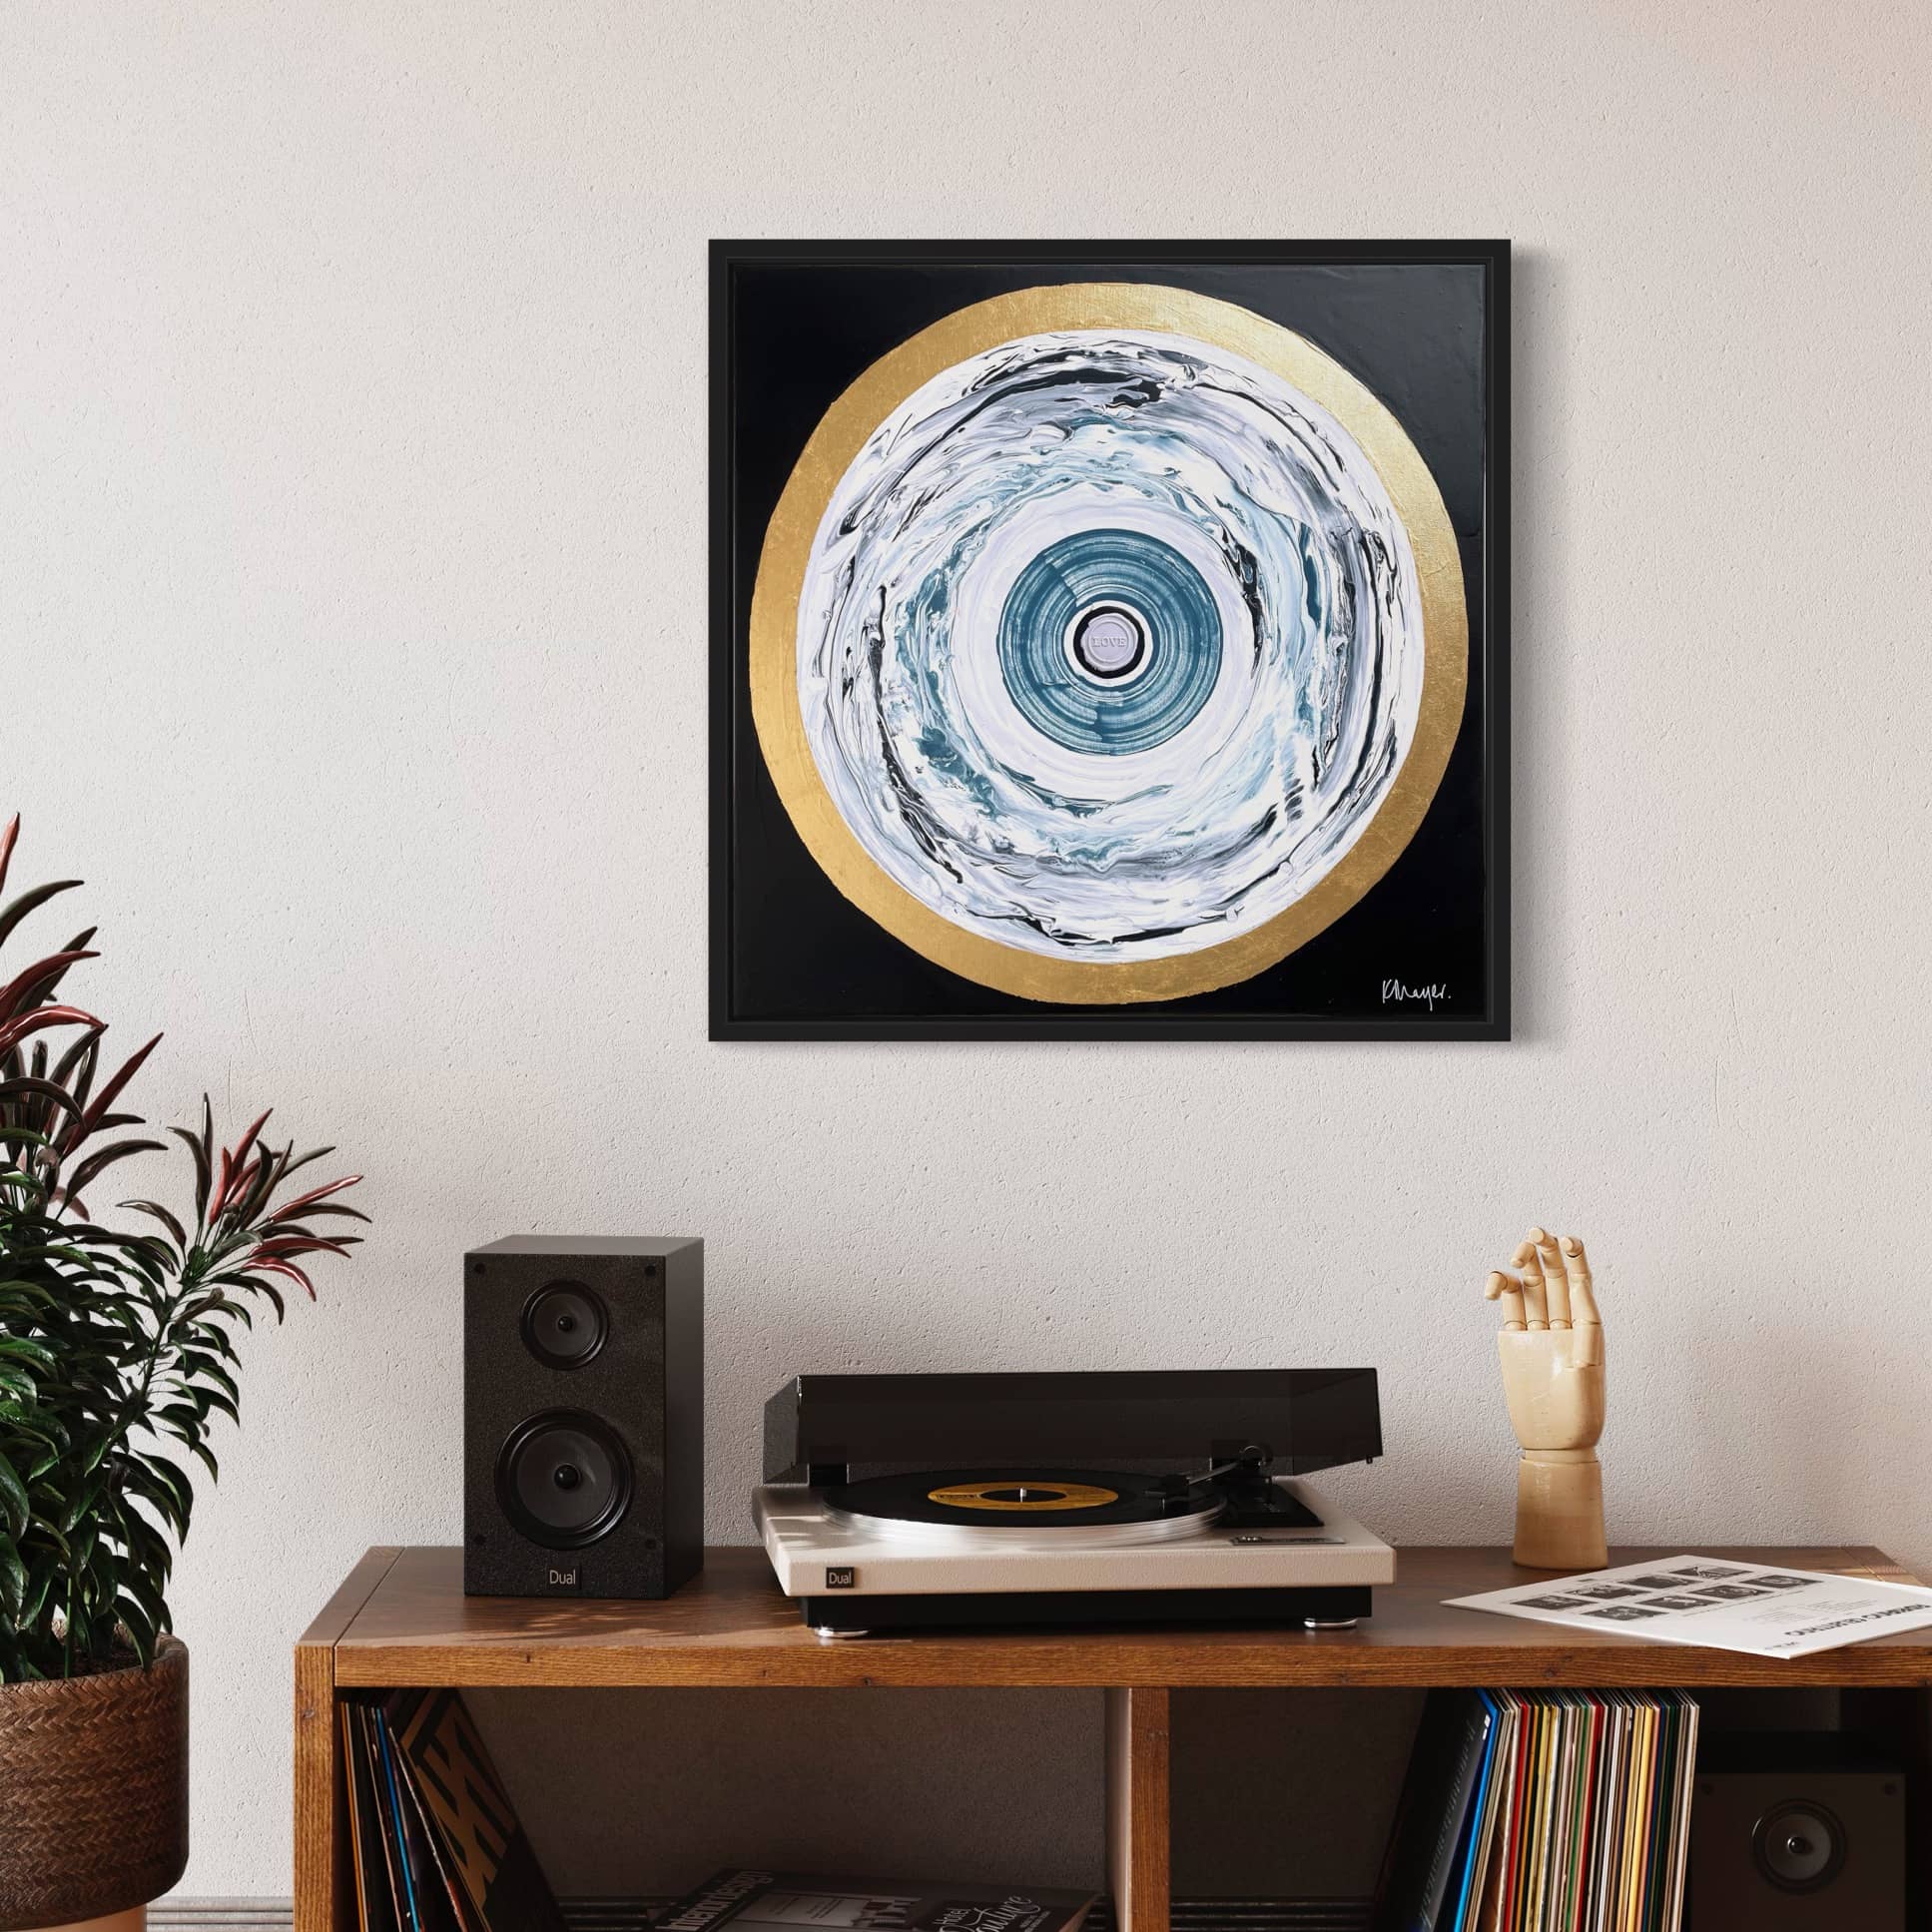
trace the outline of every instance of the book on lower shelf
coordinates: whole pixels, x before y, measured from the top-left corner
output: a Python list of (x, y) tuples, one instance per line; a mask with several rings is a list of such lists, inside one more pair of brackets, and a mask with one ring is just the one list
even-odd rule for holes
[(1699, 1707), (1682, 1691), (1432, 1691), (1425, 1708), (1377, 1890), (1375, 1932), (1676, 1932), (1681, 1923)]
[(1098, 1894), (1035, 1887), (791, 1873), (736, 1867), (717, 1873), (655, 1918), (653, 1932), (718, 1932), (727, 1925), (749, 1932), (754, 1928), (825, 1928), (827, 1932), (1077, 1932)]

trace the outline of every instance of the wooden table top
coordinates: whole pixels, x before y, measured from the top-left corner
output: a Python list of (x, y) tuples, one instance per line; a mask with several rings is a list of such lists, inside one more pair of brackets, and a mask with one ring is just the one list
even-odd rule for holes
[[(1375, 1592), (1376, 1612), (1353, 1630), (1175, 1627), (816, 1638), (778, 1589), (760, 1549), (713, 1548), (702, 1577), (665, 1603), (464, 1598), (458, 1547), (371, 1550), (301, 1641), (304, 1648), (332, 1648), (336, 1685), (859, 1686), (867, 1685), (1269, 1686), (1932, 1684), (1932, 1631), (1909, 1632), (1790, 1661), (1566, 1628), (1448, 1607), (1442, 1600), (1538, 1580), (1494, 1548), (1405, 1548), (1398, 1553), (1398, 1584)], [(1876, 1548), (1744, 1548), (1709, 1553), (1739, 1563), (1913, 1581)], [(1680, 1554), (1676, 1547), (1611, 1551), (1612, 1566)]]

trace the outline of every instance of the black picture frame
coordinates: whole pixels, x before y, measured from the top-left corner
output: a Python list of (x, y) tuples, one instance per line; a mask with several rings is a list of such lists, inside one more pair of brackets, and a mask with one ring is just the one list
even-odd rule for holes
[[(1509, 607), (1510, 569), (1510, 246), (1507, 241), (1089, 242), (884, 242), (716, 240), (710, 248), (710, 1037), (715, 1040), (1027, 1039), (1503, 1040), (1510, 1037)], [(1402, 979), (1393, 1010), (1281, 1011), (1243, 1008), (1247, 985), (1148, 1006), (1066, 1006), (991, 994), (921, 958), (846, 902), (805, 850), (770, 789), (747, 698), (749, 597), (773, 492), (769, 473), (762, 478), (764, 513), (746, 499), (751, 459), (741, 447), (749, 412), (738, 365), (749, 279), (781, 272), (894, 270), (908, 286), (944, 282), (949, 272), (964, 272), (969, 302), (975, 271), (995, 288), (1047, 268), (1060, 280), (1156, 280), (1181, 272), (1238, 287), (1243, 269), (1474, 268), (1482, 279), (1480, 513), (1476, 541), (1461, 540), (1469, 617), (1469, 689), (1454, 756), (1477, 760), (1468, 798), (1480, 824), (1461, 831), (1480, 873), (1480, 902), (1466, 921), (1480, 941), (1479, 993), (1459, 989), (1445, 1002), (1406, 999)], [(745, 991), (742, 954), (774, 899), (794, 922), (804, 910), (814, 927), (821, 990), (780, 1010)], [(806, 386), (803, 397), (784, 390), (784, 408), (802, 411), (777, 434), (801, 448), (823, 405)], [(916, 988), (899, 1010), (869, 1009), (864, 987), (886, 985), (900, 968)], [(1350, 343), (1329, 338), (1318, 345), (1349, 366)], [(1330, 931), (1345, 929), (1376, 897), (1378, 886)], [(770, 930), (756, 936), (762, 958), (773, 958)], [(869, 944), (881, 949), (878, 963), (856, 957)], [(835, 371), (841, 388), (858, 370)], [(850, 971), (850, 997), (835, 982)]]

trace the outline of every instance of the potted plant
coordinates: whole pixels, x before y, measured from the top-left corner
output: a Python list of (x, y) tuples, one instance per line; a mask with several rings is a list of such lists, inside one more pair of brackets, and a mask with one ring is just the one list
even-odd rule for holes
[[(122, 1096), (158, 1041), (151, 1039), (103, 1077), (104, 1022), (61, 996), (68, 973), (93, 954), (93, 929), (11, 973), (0, 964), (0, 1932), (97, 1921), (131, 1929), (179, 1878), (187, 1858), (187, 1649), (172, 1634), (167, 1596), (174, 1555), (188, 1531), (198, 1476), (219, 1474), (209, 1438), (219, 1417), (239, 1418), (235, 1330), (265, 1305), (281, 1320), (287, 1283), (314, 1293), (304, 1259), (345, 1252), (356, 1235), (327, 1230), (362, 1215), (334, 1198), (359, 1176), (292, 1188), (291, 1177), (328, 1149), (301, 1155), (264, 1139), (265, 1113), (229, 1147), (218, 1146), (208, 1101), (195, 1128), (171, 1127), (193, 1164), (193, 1219), (151, 1199), (120, 1203), (148, 1223), (133, 1233), (98, 1224), (88, 1195), (119, 1161), (169, 1144), (144, 1135)], [(4, 887), (20, 821), (0, 830), (0, 963), (23, 920), (78, 881), (47, 884), (6, 902)]]

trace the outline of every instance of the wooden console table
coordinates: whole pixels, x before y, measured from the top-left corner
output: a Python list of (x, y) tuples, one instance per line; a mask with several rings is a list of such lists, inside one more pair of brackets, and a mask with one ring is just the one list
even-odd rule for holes
[[(1402, 1549), (1398, 1584), (1376, 1592), (1376, 1614), (1352, 1631), (1175, 1628), (817, 1639), (775, 1587), (762, 1551), (713, 1548), (699, 1581), (662, 1604), (463, 1598), (459, 1548), (380, 1549), (367, 1552), (297, 1644), (295, 1655), (295, 1932), (355, 1932), (337, 1702), (343, 1691), (420, 1686), (1099, 1687), (1105, 1691), (1108, 1873), (1119, 1932), (1168, 1932), (1168, 1708), (1172, 1690), (1346, 1686), (1685, 1687), (1834, 1686), (1857, 1693), (1862, 1726), (1884, 1730), (1918, 1767), (1932, 1762), (1932, 1631), (1910, 1632), (1790, 1662), (1644, 1641), (1607, 1629), (1590, 1633), (1444, 1607), (1442, 1600), (1533, 1580), (1498, 1549)], [(1712, 1554), (1741, 1563), (1914, 1581), (1875, 1548), (1722, 1549)], [(1912, 1831), (1914, 1924), (1932, 1895), (1932, 1831)], [(1612, 1566), (1676, 1555), (1672, 1549), (1611, 1551)], [(1914, 1809), (1922, 1826), (1929, 1776), (1920, 1775)]]

